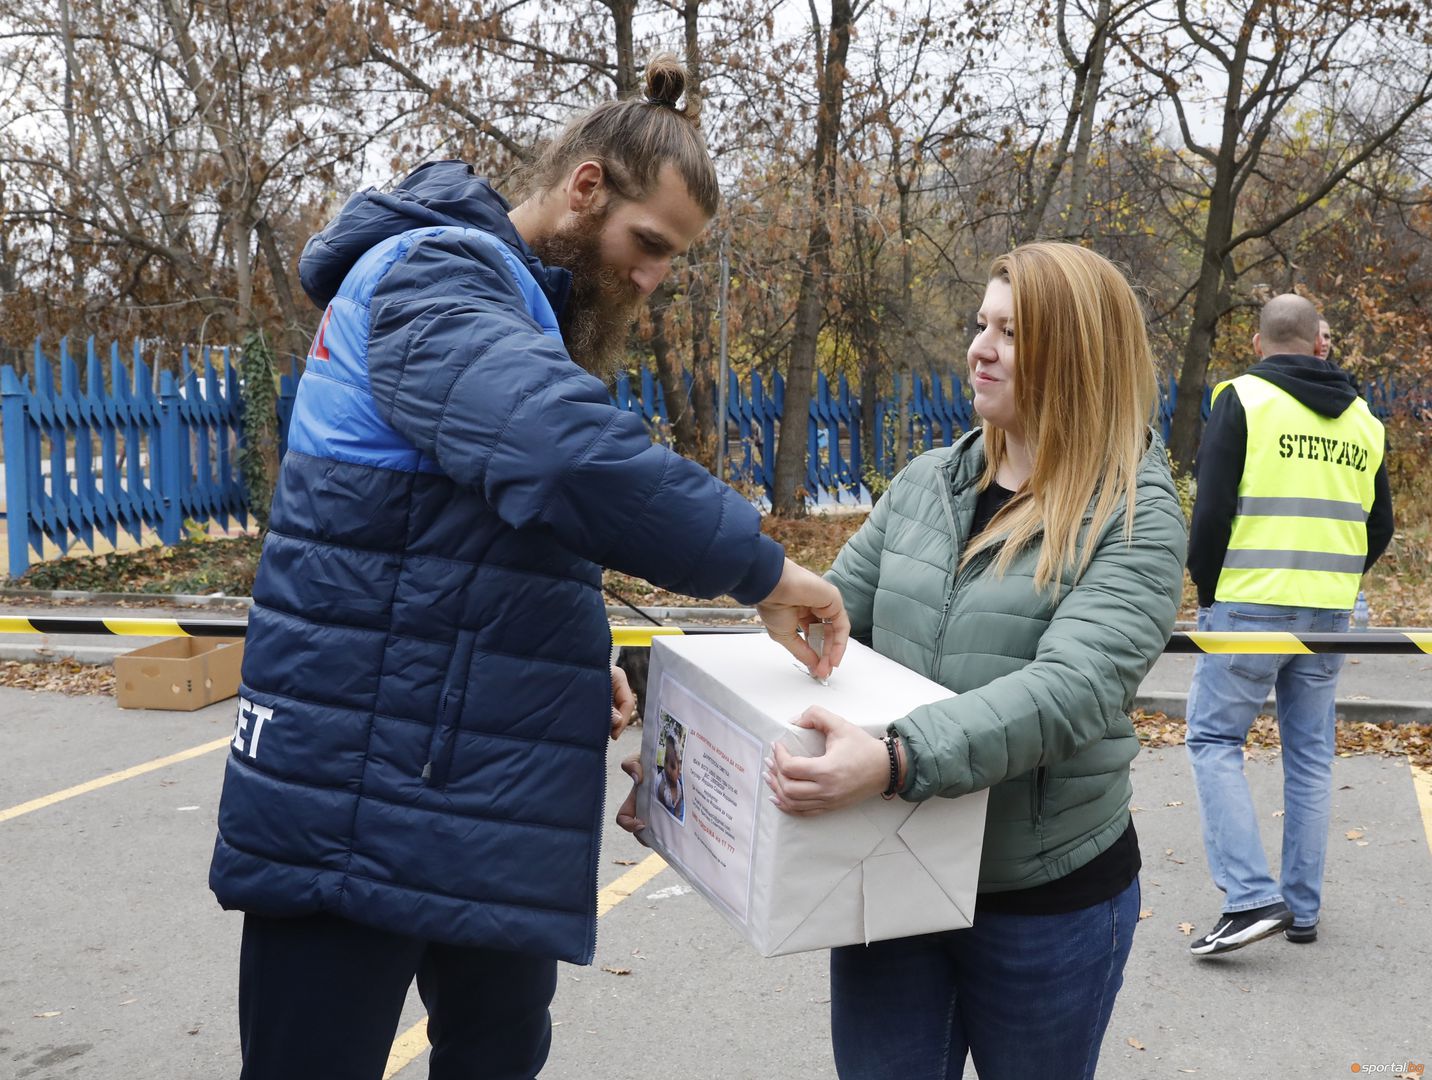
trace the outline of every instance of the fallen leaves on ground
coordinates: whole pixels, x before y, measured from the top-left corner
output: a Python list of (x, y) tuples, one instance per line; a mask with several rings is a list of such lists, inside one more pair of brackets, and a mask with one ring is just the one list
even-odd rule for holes
[(1182, 922), (1178, 924), (1178, 928), (1184, 936), (1190, 936), (1196, 924), (1189, 922)]
[[(1383, 756), (1406, 757), (1415, 765), (1432, 769), (1432, 724), (1380, 722), (1337, 723), (1337, 752), (1340, 757), (1373, 754)], [(1135, 710), (1132, 716), (1141, 744), (1149, 749), (1183, 745), (1186, 731), (1183, 718), (1172, 718), (1162, 711)], [(1249, 733), (1247, 744), (1250, 756), (1281, 748), (1276, 719), (1269, 715), (1259, 715)]]
[(609, 965), (602, 968), (604, 972), (619, 976), (627, 976), (632, 974), (632, 969), (628, 968), (618, 967)]
[(115, 674), (111, 666), (86, 665), (67, 658), (50, 661), (0, 661), (0, 686), (37, 691), (55, 692), (67, 695), (113, 695), (115, 686)]
[(1126, 1039), (1127, 1044), (1136, 1050), (1143, 1051), (1147, 1048), (1139, 1040), (1131, 1036)]

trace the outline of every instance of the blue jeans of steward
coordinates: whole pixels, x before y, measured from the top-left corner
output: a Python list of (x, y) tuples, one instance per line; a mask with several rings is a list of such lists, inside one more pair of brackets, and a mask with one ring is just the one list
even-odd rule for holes
[[(1283, 900), (1300, 926), (1315, 923), (1319, 916), (1330, 816), (1332, 761), (1335, 751), (1335, 698), (1337, 679), (1345, 656), (1339, 654), (1205, 654), (1198, 658), (1188, 699), (1186, 746), (1194, 774), (1206, 855), (1214, 883), (1225, 895), (1224, 912), (1246, 911)], [(1270, 872), (1244, 768), (1244, 745), (1250, 728), (1270, 690), (1275, 691), (1283, 770), (1282, 848), (1278, 880)], [(1348, 628), (1348, 611), (1219, 601), (1198, 613), (1200, 631), (1277, 631), (1342, 632)]]

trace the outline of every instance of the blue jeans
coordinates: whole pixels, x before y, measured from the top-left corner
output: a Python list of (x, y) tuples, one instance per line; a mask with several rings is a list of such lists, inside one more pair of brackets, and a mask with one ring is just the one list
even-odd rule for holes
[[(1186, 744), (1196, 783), (1205, 849), (1214, 882), (1226, 895), (1224, 912), (1246, 911), (1282, 900), (1291, 910), (1297, 925), (1310, 925), (1318, 920), (1330, 815), (1332, 761), (1335, 750), (1335, 690), (1344, 657), (1340, 654), (1205, 654), (1198, 658), (1188, 700)], [(1245, 773), (1243, 751), (1246, 737), (1270, 690), (1275, 688), (1284, 777), (1284, 808), (1280, 883), (1270, 874)], [(1348, 629), (1348, 611), (1227, 602), (1199, 611), (1198, 629), (1210, 631), (1287, 631), (1340, 632)]]
[(831, 950), (832, 1038), (838, 1075), (845, 1080), (960, 1080), (969, 1054), (982, 1080), (1089, 1080), (1093, 1075), (1138, 921), (1140, 891), (1137, 879), (1113, 899), (1072, 913), (1052, 915), (978, 914), (972, 928)]

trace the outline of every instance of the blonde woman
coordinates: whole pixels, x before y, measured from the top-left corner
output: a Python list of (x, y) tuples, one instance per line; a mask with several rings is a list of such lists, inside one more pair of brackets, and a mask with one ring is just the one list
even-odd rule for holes
[(845, 599), (856, 637), (959, 694), (894, 720), (882, 740), (823, 710), (809, 709), (800, 722), (827, 736), (823, 757), (794, 758), (778, 747), (766, 777), (779, 807), (793, 814), (817, 814), (882, 794), (914, 801), (990, 789), (975, 925), (968, 930), (834, 949), (832, 956), (832, 1028), (837, 1070), (847, 1080), (960, 1078), (968, 1054), (982, 1078), (1092, 1078), (1138, 918), (1140, 856), (1130, 812), (1130, 764), (1139, 746), (1127, 712), (1139, 684), (1167, 641), (1180, 595), (1187, 534), (1162, 445), (1149, 426), (1155, 403), (1155, 374), (1139, 303), (1124, 277), (1105, 258), (1070, 244), (1030, 244), (995, 261), (967, 357), (981, 428), (914, 461), (899, 474), (864, 526), (842, 550), (830, 575)]

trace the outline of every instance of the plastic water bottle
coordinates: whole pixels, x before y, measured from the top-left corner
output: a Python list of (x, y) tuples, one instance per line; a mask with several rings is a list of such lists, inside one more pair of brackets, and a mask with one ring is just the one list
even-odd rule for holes
[(1364, 592), (1359, 590), (1352, 613), (1352, 624), (1355, 630), (1365, 630), (1369, 627), (1370, 612), (1368, 603)]

